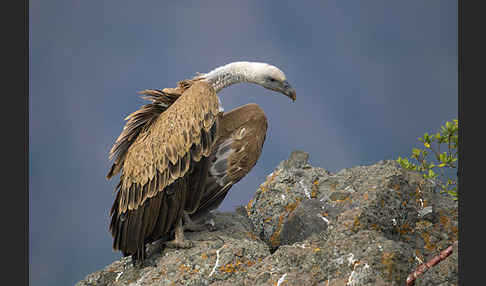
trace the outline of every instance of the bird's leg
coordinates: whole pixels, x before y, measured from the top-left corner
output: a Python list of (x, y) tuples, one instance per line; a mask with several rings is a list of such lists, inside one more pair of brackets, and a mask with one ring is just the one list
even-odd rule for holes
[(214, 227), (214, 222), (208, 222), (200, 224), (196, 223), (190, 219), (190, 216), (186, 213), (184, 213), (184, 230), (188, 230), (194, 232), (205, 231), (203, 230), (215, 231), (216, 229), (215, 225)]
[(174, 236), (175, 236), (174, 240), (166, 242), (166, 246), (172, 248), (191, 248), (193, 245), (192, 241), (184, 239), (184, 229), (182, 225), (182, 217), (178, 220), (176, 228), (175, 226)]
[(143, 243), (141, 247), (138, 249), (137, 249), (136, 253), (132, 254), (132, 262), (134, 267), (141, 267), (145, 265), (145, 259), (147, 256), (146, 247), (144, 243)]

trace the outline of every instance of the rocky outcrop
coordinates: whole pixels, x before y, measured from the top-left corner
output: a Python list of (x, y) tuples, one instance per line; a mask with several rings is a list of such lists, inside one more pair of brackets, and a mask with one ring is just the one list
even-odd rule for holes
[[(433, 182), (425, 181), (419, 174), (402, 169), (395, 161), (382, 161), (370, 166), (360, 166), (342, 170), (335, 174), (309, 165), (307, 152), (294, 151), (287, 160), (282, 162), (258, 189), (248, 204), (232, 213), (211, 213), (206, 219), (213, 220), (217, 231), (187, 232), (185, 236), (196, 244), (192, 249), (163, 249), (156, 243), (149, 247), (149, 256), (144, 267), (137, 268), (133, 266), (129, 257), (123, 258), (88, 276), (75, 286), (94, 285), (288, 285), (404, 285), (408, 275), (419, 265), (427, 261), (458, 239), (458, 221), (457, 202), (436, 192)], [(451, 255), (417, 279), (415, 285), (458, 285), (458, 251), (456, 245)]]

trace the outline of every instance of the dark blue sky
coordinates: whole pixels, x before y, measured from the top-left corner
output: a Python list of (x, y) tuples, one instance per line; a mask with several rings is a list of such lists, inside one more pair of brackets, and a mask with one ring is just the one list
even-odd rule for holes
[(296, 102), (254, 85), (234, 85), (219, 93), (226, 111), (250, 102), (258, 103), (265, 111), (270, 125), (262, 155), (251, 173), (232, 189), (220, 209), (226, 211), (247, 202), (274, 167), (295, 148), (309, 152), (311, 164), (336, 172), (341, 169), (408, 155), (424, 132), (433, 132), (447, 120), (457, 117), (457, 1), (447, 0), (411, 1), (293, 1), (289, 3), (278, 1), (173, 1), (169, 4), (164, 1), (45, 1), (31, 0), (30, 5), (30, 238), (30, 285), (71, 285), (122, 256), (111, 249), (112, 239), (108, 231), (108, 212), (114, 198), (113, 191), (117, 180), (108, 181), (104, 178), (109, 167), (108, 152), (123, 127), (125, 117), (144, 103), (136, 92), (148, 88), (174, 87), (177, 81), (234, 61), (245, 60), (271, 63), (282, 69), (297, 92)]

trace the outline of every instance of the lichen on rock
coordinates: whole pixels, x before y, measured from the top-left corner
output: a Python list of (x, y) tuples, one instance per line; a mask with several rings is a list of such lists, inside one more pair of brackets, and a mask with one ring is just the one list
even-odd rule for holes
[[(457, 202), (436, 192), (435, 186), (425, 180), (418, 174), (401, 168), (395, 161), (387, 160), (368, 166), (359, 166), (342, 170), (334, 174), (309, 164), (309, 154), (295, 150), (286, 161), (281, 162), (256, 191), (253, 197), (246, 205), (228, 213), (213, 212), (208, 215), (215, 221), (216, 231), (187, 232), (185, 236), (196, 243), (191, 249), (162, 249), (155, 243), (151, 245), (146, 265), (140, 268), (134, 268), (129, 257), (123, 258), (88, 276), (75, 286), (94, 285), (281, 285), (404, 285), (407, 277), (419, 264), (427, 261), (458, 239), (458, 221)], [(457, 245), (453, 254), (416, 280), (415, 285), (447, 285), (458, 284), (458, 266)]]

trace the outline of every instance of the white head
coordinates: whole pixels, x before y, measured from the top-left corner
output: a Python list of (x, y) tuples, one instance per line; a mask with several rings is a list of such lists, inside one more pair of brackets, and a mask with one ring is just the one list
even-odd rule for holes
[(202, 75), (206, 80), (212, 84), (216, 91), (235, 83), (242, 82), (249, 82), (257, 84), (263, 87), (283, 94), (294, 100), (296, 99), (296, 93), (295, 91), (288, 82), (284, 73), (276, 67), (265, 63), (255, 62), (234, 62), (218, 68), (206, 74)]
[(274, 66), (264, 63), (251, 63), (252, 71), (248, 81), (260, 85), (265, 88), (276, 91), (288, 96), (293, 100), (297, 99), (296, 98), (296, 94), (294, 89), (290, 85), (287, 80), (285, 74), (281, 70)]

